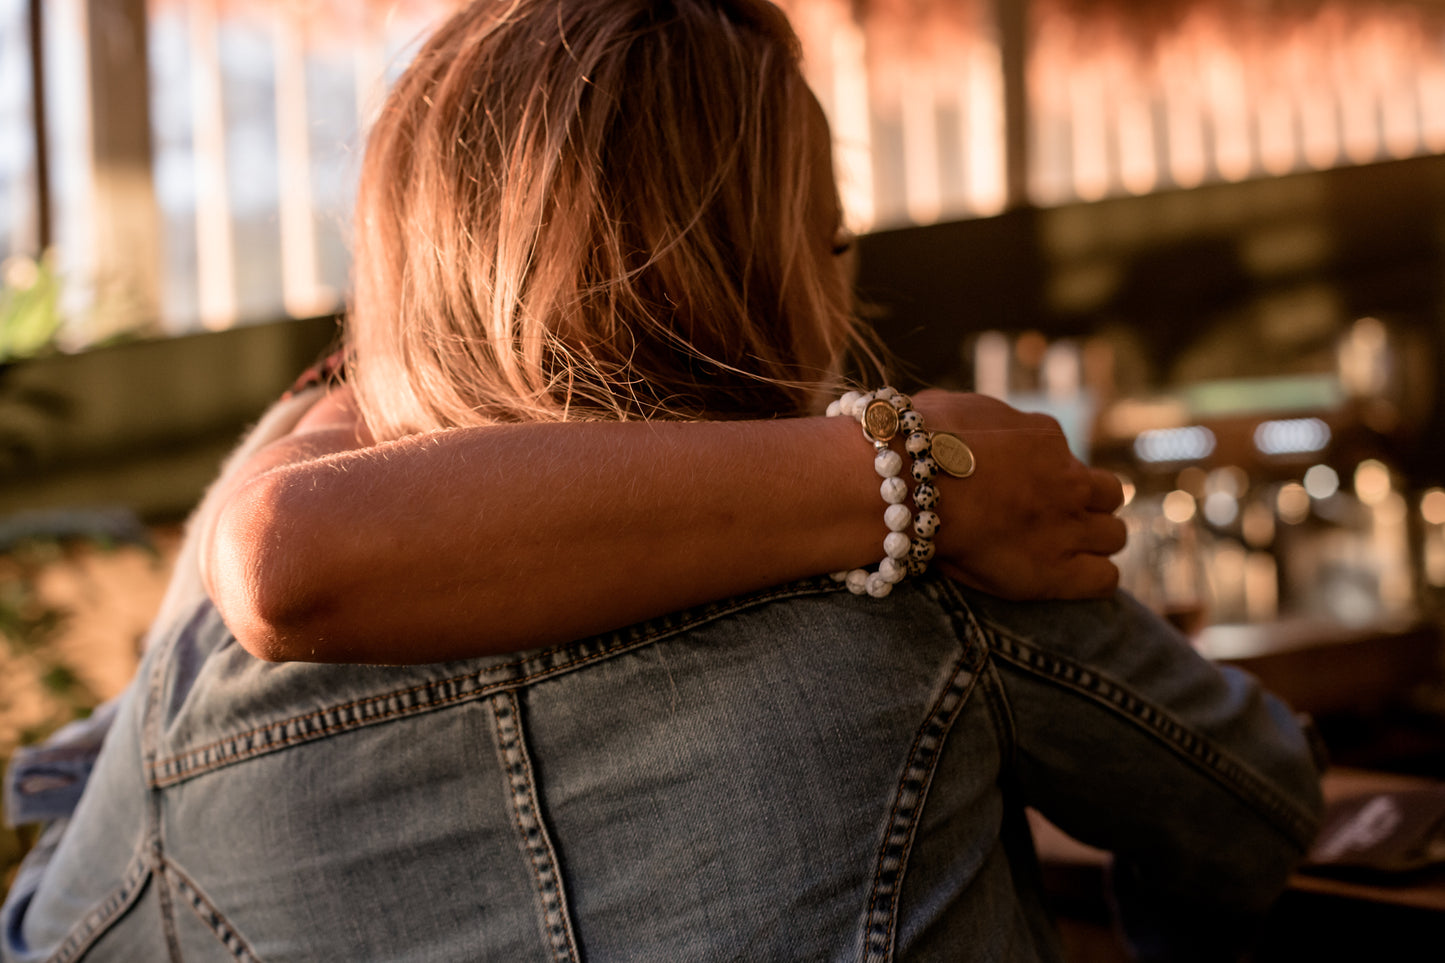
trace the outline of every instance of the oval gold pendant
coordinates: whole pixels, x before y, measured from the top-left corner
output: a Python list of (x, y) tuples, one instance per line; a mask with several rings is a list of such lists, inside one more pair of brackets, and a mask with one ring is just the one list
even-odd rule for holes
[(865, 433), (873, 441), (886, 443), (896, 435), (900, 423), (898, 410), (887, 400), (879, 399), (869, 403), (865, 409), (862, 421)]
[(975, 471), (976, 461), (970, 448), (962, 439), (948, 432), (933, 432), (932, 436), (931, 455), (943, 470), (955, 477), (964, 478), (970, 476)]

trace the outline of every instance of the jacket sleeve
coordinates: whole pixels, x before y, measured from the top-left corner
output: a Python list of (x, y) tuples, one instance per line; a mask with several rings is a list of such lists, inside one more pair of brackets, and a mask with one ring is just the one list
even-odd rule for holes
[(1076, 839), (1114, 853), (1111, 877), (1119, 921), (1140, 960), (1228, 960), (1243, 954), (1258, 923), (1280, 893), (1318, 828), (1322, 810), (1321, 767), (1302, 719), (1245, 673), (1201, 658), (1180, 632), (1122, 593), (1108, 601), (1022, 605), (986, 599), (973, 606), (992, 653), (1012, 732), (1011, 775), (1028, 803)]

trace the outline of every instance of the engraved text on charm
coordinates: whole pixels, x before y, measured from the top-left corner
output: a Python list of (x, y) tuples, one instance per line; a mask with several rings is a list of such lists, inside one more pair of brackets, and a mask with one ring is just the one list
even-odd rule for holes
[(976, 467), (974, 455), (968, 445), (957, 436), (947, 432), (934, 432), (932, 440), (932, 457), (943, 470), (956, 477), (963, 478), (972, 474)]

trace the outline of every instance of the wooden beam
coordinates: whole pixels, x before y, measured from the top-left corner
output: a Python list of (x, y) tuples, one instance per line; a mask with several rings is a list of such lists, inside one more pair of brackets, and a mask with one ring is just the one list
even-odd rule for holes
[(44, 0), (28, 0), (28, 21), (30, 56), (36, 198), (36, 231), (39, 253), (43, 254), (51, 246), (53, 239), (52, 226), (48, 131), (46, 120), (46, 93), (44, 59), (44, 23), (43, 16)]
[(1029, 109), (1027, 83), (1027, 57), (1029, 48), (1028, 13), (1029, 4), (1018, 0), (993, 0), (995, 22), (998, 35), (1003, 77), (1003, 98), (1005, 143), (1006, 209), (1024, 207), (1030, 203), (1029, 186)]
[(93, 262), (95, 269), (96, 311), (91, 337), (100, 338), (139, 326), (153, 326), (159, 318), (160, 222), (153, 181), (147, 42), (146, 0), (85, 0), (85, 25), (88, 55), (93, 196)]

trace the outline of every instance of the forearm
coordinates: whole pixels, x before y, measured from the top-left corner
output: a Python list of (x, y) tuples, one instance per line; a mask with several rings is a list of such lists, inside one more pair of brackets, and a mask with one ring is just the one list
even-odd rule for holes
[[(588, 423), (492, 426), (414, 436), (375, 447), (342, 388), (321, 399), (290, 436), (262, 449), (219, 482), (199, 527), (203, 581), (243, 646), (259, 656), (284, 660), (402, 662), (433, 661), (558, 643), (708, 601), (806, 576), (876, 563), (882, 555), (883, 506), (870, 448), (857, 424), (845, 417), (723, 423)], [(965, 583), (1009, 598), (1090, 597), (1112, 592), (1118, 572), (1107, 557), (1124, 545), (1117, 479), (1074, 460), (1056, 423), (976, 395), (924, 391), (914, 400), (930, 427), (957, 431), (976, 449), (979, 470), (967, 479), (942, 478), (937, 565)]]
[(883, 532), (877, 482), (857, 427), (834, 418), (745, 423), (497, 426), (416, 437), (273, 468), (245, 482), (233, 493), (216, 529), (207, 565), (211, 593), (244, 646), (265, 658), (403, 663), (433, 661), (561, 642), (702, 602), (821, 572), (876, 561)]

